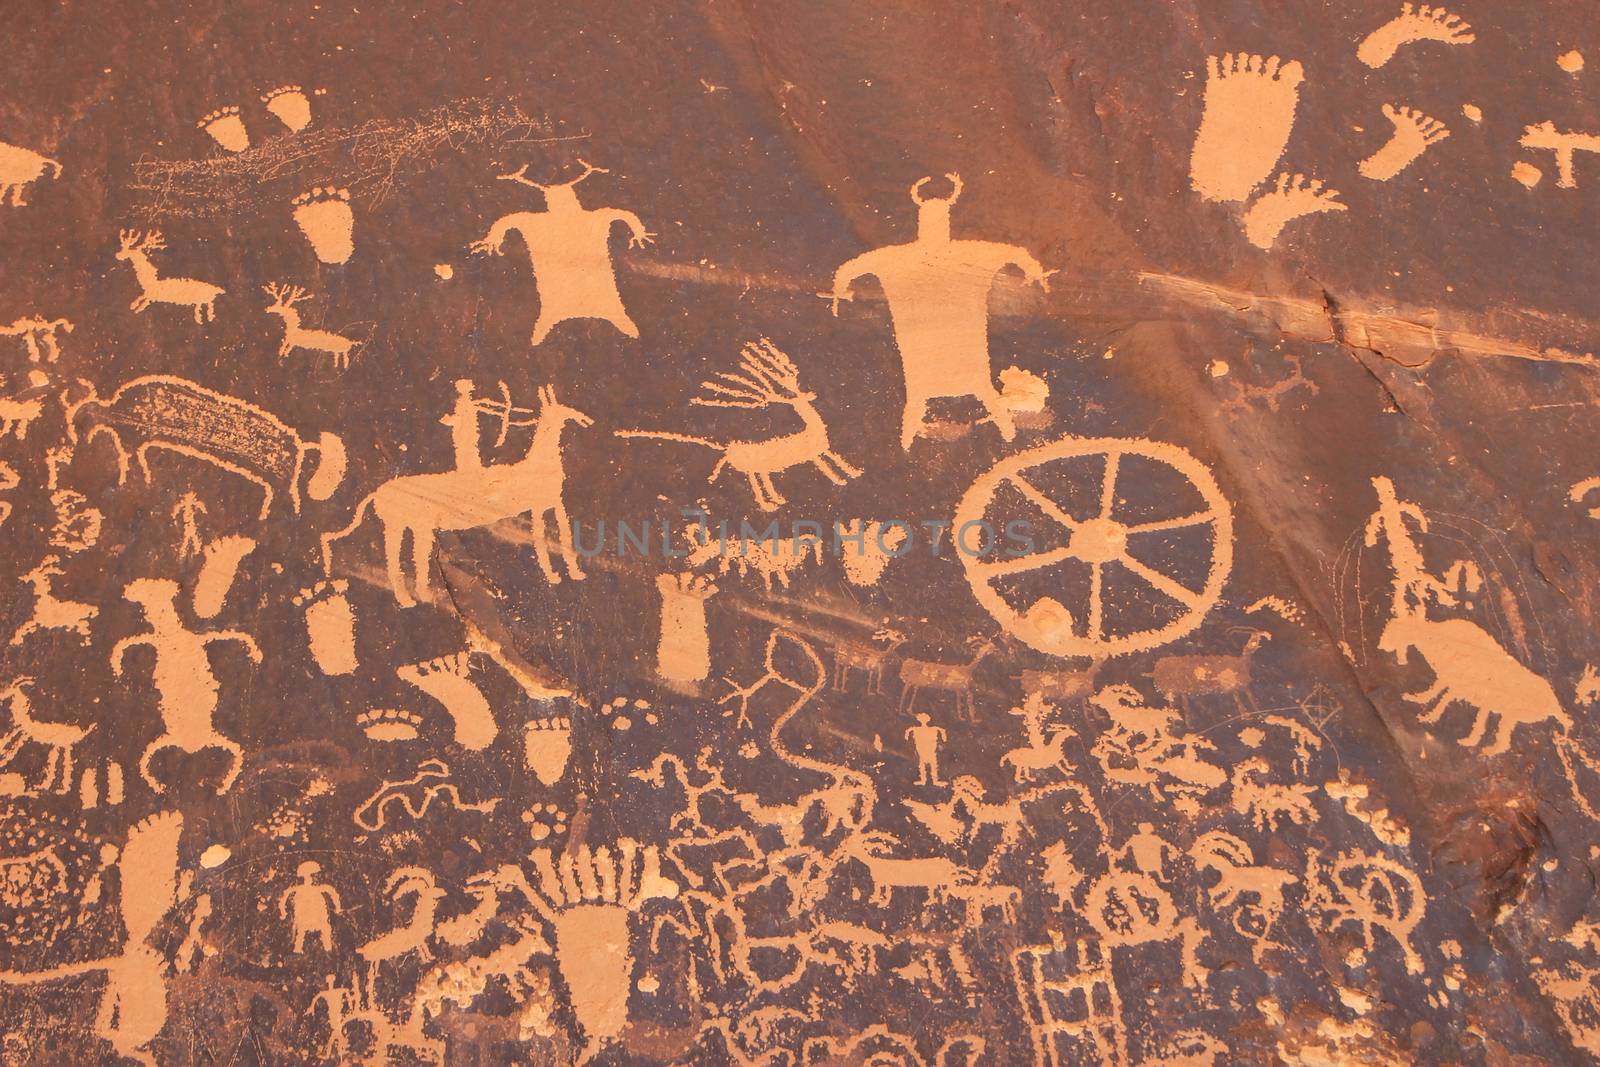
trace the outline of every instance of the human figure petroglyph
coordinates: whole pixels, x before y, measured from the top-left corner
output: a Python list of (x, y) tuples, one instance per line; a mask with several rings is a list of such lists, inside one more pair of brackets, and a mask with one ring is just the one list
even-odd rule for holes
[(227, 291), (222, 287), (194, 279), (177, 277), (161, 278), (148, 253), (166, 248), (163, 236), (158, 230), (141, 235), (138, 231), (122, 231), (116, 260), (129, 262), (134, 272), (142, 294), (129, 305), (135, 313), (141, 313), (153, 303), (166, 303), (192, 308), (196, 324), (203, 324), (215, 318), (215, 300)]
[(55, 160), (33, 151), (0, 141), (0, 204), (4, 204), (8, 195), (13, 206), (25, 206), (24, 191), (29, 184), (43, 176), (48, 169), (51, 179), (59, 179), (63, 171), (62, 164)]
[(1408, 974), (1422, 974), (1425, 966), (1412, 938), (1426, 914), (1427, 897), (1417, 873), (1392, 858), (1351, 849), (1338, 854), (1330, 864), (1315, 850), (1309, 855), (1305, 878), (1307, 910), (1330, 932), (1348, 924), (1357, 926), (1368, 959), (1375, 948), (1375, 933), (1383, 932), (1401, 949)]
[(1067, 770), (1067, 761), (1063, 750), (1066, 742), (1076, 736), (1075, 732), (1065, 725), (1053, 723), (1047, 724), (1046, 720), (1055, 710), (1039, 692), (1029, 692), (1020, 707), (1011, 709), (1010, 714), (1021, 717), (1025, 723), (1026, 743), (1022, 746), (1011, 749), (1001, 756), (1001, 763), (1011, 765), (1014, 779), (1019, 784), (1033, 781), (1039, 771), (1055, 768)]
[(1300, 86), (1305, 74), (1302, 65), (1297, 61), (1242, 53), (1208, 57), (1202, 116), (1190, 160), (1191, 183), (1206, 201), (1245, 202), (1253, 190), (1269, 178), (1284, 151), (1293, 128)]
[(147, 940), (176, 901), (179, 838), (184, 825), (180, 813), (165, 810), (150, 816), (131, 828), (117, 862), (121, 888), (120, 909), (125, 938), (118, 954), (31, 972), (0, 971), (0, 984), (37, 984), (85, 974), (104, 973), (106, 981), (92, 1025), (95, 1035), (107, 1041), (117, 1055), (153, 1067), (159, 1062), (148, 1048), (167, 1022), (168, 1012), (167, 960)]
[(267, 313), (278, 316), (283, 322), (283, 337), (278, 350), (280, 361), (297, 349), (328, 354), (337, 369), (348, 368), (352, 351), (364, 342), (329, 331), (303, 327), (296, 305), (312, 298), (301, 287), (269, 283), (262, 288), (273, 300), (265, 309)]
[(117, 641), (109, 656), (115, 676), (122, 676), (128, 650), (145, 645), (154, 651), (153, 677), (164, 731), (144, 749), (138, 764), (141, 776), (156, 794), (165, 793), (167, 787), (153, 776), (149, 767), (155, 754), (172, 747), (192, 755), (210, 748), (219, 748), (229, 754), (229, 770), (215, 790), (219, 795), (228, 791), (243, 766), (243, 750), (237, 743), (218, 732), (213, 720), (221, 687), (211, 668), (207, 650), (211, 644), (238, 643), (254, 663), (260, 664), (263, 654), (250, 635), (232, 630), (198, 631), (188, 629), (177, 612), (178, 583), (165, 579), (140, 578), (125, 585), (123, 597), (140, 608), (150, 630)]
[(917, 713), (916, 723), (905, 731), (905, 739), (912, 744), (918, 766), (917, 785), (943, 785), (939, 775), (938, 763), (940, 746), (946, 741), (948, 735), (944, 729), (931, 724), (930, 716), (926, 713)]
[(49, 630), (69, 630), (86, 641), (91, 635), (91, 622), (99, 613), (96, 605), (59, 598), (53, 591), (54, 580), (65, 574), (59, 556), (47, 555), (31, 570), (22, 576), (22, 580), (33, 588), (34, 604), (31, 616), (15, 631), (9, 643), (13, 647), (22, 645), (29, 635)]
[(325, 431), (314, 444), (304, 440), (277, 417), (251, 403), (173, 376), (151, 375), (128, 380), (109, 399), (100, 398), (94, 386), (84, 381), (85, 395), (66, 404), (68, 436), (74, 446), (104, 437), (115, 447), (119, 485), (126, 483), (130, 462), (129, 445), (147, 484), (153, 480), (149, 457), (159, 450), (199, 459), (261, 487), (264, 495), (259, 517), (265, 520), (277, 495), (286, 492), (296, 513), (301, 509), (301, 479), (311, 500), (328, 500), (344, 478), (346, 458), (342, 439)]
[(1381, 181), (1389, 181), (1423, 154), (1428, 147), (1448, 137), (1450, 132), (1443, 123), (1413, 108), (1385, 103), (1381, 110), (1394, 128), (1389, 140), (1375, 152), (1358, 164), (1358, 172), (1365, 177)]
[(332, 953), (336, 947), (331, 924), (331, 915), (342, 913), (342, 906), (337, 890), (316, 880), (322, 866), (315, 861), (307, 860), (299, 864), (295, 873), (300, 881), (280, 894), (277, 903), (279, 916), (290, 923), (294, 954), (303, 954), (311, 937), (316, 937), (321, 948), (326, 953)]
[(504, 239), (513, 230), (523, 237), (535, 275), (539, 309), (530, 344), (537, 345), (546, 339), (555, 326), (570, 319), (599, 319), (610, 323), (627, 337), (637, 338), (640, 331), (623, 306), (609, 247), (610, 229), (620, 222), (630, 230), (629, 247), (642, 248), (655, 239), (634, 212), (610, 208), (586, 209), (579, 202), (576, 186), (593, 174), (610, 172), (579, 160), (585, 171), (577, 177), (561, 184), (541, 184), (526, 177), (527, 166), (496, 178), (539, 189), (545, 195), (545, 212), (517, 212), (503, 216), (492, 225), (486, 236), (469, 246), (474, 253), (503, 254)]
[(1401, 46), (1415, 42), (1429, 41), (1457, 45), (1468, 44), (1476, 40), (1470, 24), (1442, 7), (1402, 3), (1401, 13), (1367, 35), (1358, 45), (1356, 53), (1359, 60), (1369, 67), (1378, 68), (1386, 64)]
[(47, 319), (37, 316), (27, 316), (16, 320), (8, 325), (0, 328), (0, 336), (20, 337), (31, 363), (56, 363), (60, 355), (58, 333), (72, 333), (74, 324), (65, 318)]
[(765, 337), (742, 346), (739, 373), (724, 373), (701, 383), (702, 394), (689, 402), (697, 406), (760, 410), (782, 406), (792, 409), (804, 427), (798, 431), (767, 439), (719, 443), (708, 439), (673, 433), (628, 430), (616, 432), (619, 437), (657, 439), (700, 445), (722, 453), (708, 479), (714, 483), (726, 467), (745, 475), (757, 505), (763, 511), (776, 510), (788, 502), (777, 490), (772, 477), (796, 467), (812, 465), (833, 484), (842, 485), (863, 473), (841, 458), (831, 447), (826, 422), (816, 408), (816, 394), (801, 389), (798, 370), (788, 356)]
[(0, 737), (0, 770), (10, 766), (29, 741), (48, 748), (48, 753), (44, 777), (37, 789), (64, 795), (71, 790), (73, 783), (73, 751), (76, 745), (93, 732), (98, 724), (92, 723), (85, 727), (62, 722), (43, 721), (33, 717), (32, 704), (25, 690), (34, 683), (31, 677), (17, 677), (0, 690), (0, 698), (7, 702), (12, 724), (10, 729)]
[[(1521, 663), (1476, 622), (1461, 618), (1438, 620), (1428, 618), (1429, 603), (1456, 608), (1464, 593), (1476, 591), (1482, 578), (1470, 560), (1457, 563), (1440, 579), (1429, 571), (1413, 538), (1408, 522), (1425, 534), (1429, 528), (1425, 514), (1414, 504), (1399, 499), (1390, 479), (1380, 476), (1372, 479), (1380, 504), (1365, 528), (1365, 544), (1373, 547), (1381, 537), (1388, 546), (1393, 577), (1390, 599), (1390, 616), (1378, 640), (1378, 649), (1391, 654), (1402, 667), (1416, 651), (1435, 675), (1432, 685), (1402, 697), (1427, 708), (1417, 721), (1423, 724), (1437, 723), (1453, 703), (1465, 703), (1475, 711), (1472, 729), (1458, 743), (1481, 748), (1486, 757), (1508, 752), (1515, 729), (1549, 720), (1563, 733), (1571, 726), (1571, 719), (1548, 681)], [(1494, 742), (1486, 744), (1488, 731), (1498, 723)]]
[[(508, 424), (534, 427), (526, 455), (521, 460), (440, 473), (396, 476), (360, 501), (349, 526), (321, 537), (324, 570), (331, 573), (332, 543), (356, 531), (370, 507), (381, 523), (390, 585), (400, 607), (410, 607), (431, 596), (429, 574), (436, 535), (439, 531), (472, 529), (527, 513), (536, 527), (531, 538), (537, 560), (547, 581), (558, 584), (562, 577), (555, 572), (543, 532), (547, 512), (556, 522), (559, 548), (569, 577), (574, 581), (584, 578), (572, 541), (572, 528), (563, 499), (564, 470), (561, 451), (562, 430), (569, 422), (585, 428), (594, 424), (590, 416), (557, 401), (553, 387), (541, 387), (538, 414), (530, 420), (519, 422), (510, 418), (511, 407), (507, 403)], [(416, 597), (411, 594), (403, 563), (404, 543), (410, 536)]]
[(1557, 130), (1553, 122), (1548, 121), (1527, 126), (1519, 142), (1525, 148), (1554, 151), (1558, 175), (1557, 188), (1577, 188), (1574, 156), (1577, 151), (1600, 152), (1600, 134)]
[(977, 397), (1006, 442), (1015, 438), (1014, 414), (995, 388), (989, 350), (987, 301), (997, 275), (1009, 268), (1020, 269), (1027, 280), (1047, 288), (1047, 272), (1034, 256), (1021, 247), (988, 241), (951, 238), (950, 210), (964, 189), (957, 174), (946, 174), (953, 190), (945, 199), (926, 196), (923, 189), (932, 178), (921, 178), (910, 187), (910, 196), (918, 211), (917, 236), (912, 242), (873, 249), (846, 262), (836, 271), (829, 296), (835, 316), (841, 300), (849, 300), (853, 284), (869, 275), (877, 278), (888, 300), (896, 343), (902, 360), (907, 397), (900, 440), (905, 450), (924, 430), (928, 402), (934, 398)]
[(1274, 185), (1253, 200), (1241, 220), (1246, 238), (1258, 248), (1269, 250), (1274, 246), (1284, 227), (1295, 219), (1318, 213), (1346, 211), (1348, 206), (1337, 199), (1340, 194), (1337, 190), (1327, 189), (1323, 180), (1310, 178), (1303, 174), (1279, 173)]
[(332, 1059), (336, 1062), (344, 1062), (346, 1047), (344, 1029), (347, 1016), (355, 1005), (355, 1000), (352, 990), (339, 986), (335, 975), (330, 974), (325, 977), (325, 987), (313, 996), (307, 1015), (313, 1018), (320, 1012), (325, 1016), (328, 1033), (318, 1053), (322, 1059)]
[(178, 523), (180, 533), (177, 555), (181, 561), (201, 553), (205, 545), (199, 533), (199, 518), (207, 513), (207, 506), (193, 491), (182, 494), (170, 513), (174, 521)]

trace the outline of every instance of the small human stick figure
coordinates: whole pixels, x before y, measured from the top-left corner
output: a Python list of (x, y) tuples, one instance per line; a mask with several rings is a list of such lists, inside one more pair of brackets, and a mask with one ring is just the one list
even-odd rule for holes
[(206, 506), (194, 492), (185, 492), (172, 509), (171, 516), (180, 525), (180, 540), (178, 548), (178, 559), (187, 559), (202, 552), (204, 545), (198, 531), (198, 518), (207, 514)]
[(126, 653), (136, 646), (149, 646), (155, 653), (153, 675), (164, 731), (144, 749), (139, 762), (140, 775), (155, 793), (163, 794), (167, 788), (149, 772), (154, 754), (171, 747), (193, 755), (209, 748), (220, 748), (230, 754), (230, 769), (215, 791), (220, 795), (230, 788), (242, 768), (243, 752), (239, 744), (217, 732), (213, 719), (221, 687), (211, 669), (206, 648), (217, 643), (239, 643), (255, 663), (260, 664), (263, 654), (250, 635), (236, 631), (192, 631), (183, 624), (177, 609), (178, 583), (168, 579), (140, 578), (127, 583), (123, 597), (141, 608), (150, 631), (121, 639), (113, 648), (110, 657), (114, 676), (122, 677)]
[(939, 775), (938, 763), (940, 746), (947, 740), (947, 733), (943, 728), (931, 725), (929, 713), (916, 713), (917, 724), (905, 730), (905, 738), (912, 743), (918, 762), (918, 785), (945, 785)]
[(918, 210), (918, 234), (912, 242), (878, 248), (859, 255), (838, 268), (830, 296), (835, 316), (840, 300), (850, 299), (851, 287), (862, 278), (875, 275), (882, 287), (889, 305), (896, 343), (903, 363), (907, 397), (900, 441), (906, 450), (923, 429), (928, 400), (937, 397), (977, 397), (1007, 442), (1015, 437), (1014, 413), (1003, 403), (994, 384), (988, 348), (988, 300), (996, 275), (1012, 266), (1021, 270), (1028, 281), (1047, 286), (1047, 272), (1034, 256), (1021, 247), (983, 240), (953, 240), (950, 233), (950, 210), (964, 188), (959, 175), (947, 174), (953, 190), (947, 198), (937, 199), (923, 195), (926, 176), (911, 186), (910, 195)]
[(290, 923), (295, 954), (304, 954), (309, 937), (316, 936), (324, 952), (332, 952), (334, 945), (330, 914), (341, 914), (342, 906), (338, 893), (332, 887), (315, 880), (322, 867), (315, 861), (307, 860), (298, 865), (296, 873), (301, 880), (282, 893), (278, 901), (279, 915)]
[(592, 318), (607, 321), (628, 337), (637, 338), (640, 331), (623, 306), (609, 247), (611, 227), (622, 222), (631, 232), (629, 247), (640, 249), (655, 239), (634, 212), (611, 208), (585, 209), (578, 199), (576, 186), (591, 175), (609, 171), (580, 160), (585, 169), (578, 177), (561, 184), (541, 184), (525, 177), (527, 166), (496, 178), (536, 188), (545, 195), (545, 212), (515, 212), (498, 218), (485, 237), (469, 245), (472, 252), (502, 255), (505, 238), (511, 230), (522, 234), (536, 278), (539, 309), (530, 344), (539, 345), (557, 324), (570, 319)]

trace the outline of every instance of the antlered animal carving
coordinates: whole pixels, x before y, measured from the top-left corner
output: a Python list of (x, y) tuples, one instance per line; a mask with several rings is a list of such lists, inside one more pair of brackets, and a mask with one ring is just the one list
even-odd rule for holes
[(159, 231), (141, 235), (136, 231), (122, 231), (116, 260), (128, 262), (134, 271), (142, 294), (130, 304), (130, 309), (139, 314), (153, 303), (169, 303), (192, 308), (196, 323), (202, 324), (215, 318), (214, 301), (226, 291), (222, 287), (191, 278), (161, 278), (148, 253), (166, 248)]

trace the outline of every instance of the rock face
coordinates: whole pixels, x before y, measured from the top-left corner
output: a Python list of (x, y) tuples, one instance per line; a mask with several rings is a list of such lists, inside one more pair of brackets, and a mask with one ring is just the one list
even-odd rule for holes
[(5, 1064), (406, 1063), (1584, 1063), (1600, 1056), (1598, 642), (1600, 463), (1586, 412), (1600, 401), (1595, 270), (1600, 139), (1590, 10), (1557, 0), (1522, 5), (1049, 3), (504, 5), (233, 3), (221, 14), (169, 0), (133, 9), (19, 3), (7, 12), (0, 180), (0, 585), (0, 1012)]

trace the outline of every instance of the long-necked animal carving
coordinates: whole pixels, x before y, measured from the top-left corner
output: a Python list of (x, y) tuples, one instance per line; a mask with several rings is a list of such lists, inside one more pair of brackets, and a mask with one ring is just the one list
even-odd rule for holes
[[(387, 567), (393, 593), (401, 607), (409, 607), (429, 597), (429, 567), (438, 531), (472, 529), (524, 514), (531, 516), (535, 527), (531, 538), (539, 564), (548, 582), (559, 583), (543, 533), (545, 514), (553, 514), (557, 526), (559, 550), (571, 579), (583, 579), (572, 540), (572, 529), (563, 500), (562, 430), (569, 422), (585, 428), (594, 422), (588, 415), (557, 401), (553, 386), (540, 389), (540, 407), (531, 422), (511, 422), (509, 404), (505, 414), (510, 425), (532, 425), (535, 429), (525, 458), (511, 463), (466, 466), (445, 472), (394, 477), (359, 502), (350, 525), (321, 537), (324, 568), (331, 571), (332, 543), (354, 533), (371, 509), (382, 525)], [(412, 595), (403, 563), (404, 543), (410, 535), (416, 596)]]
[(975, 717), (971, 689), (974, 673), (980, 662), (996, 649), (993, 639), (984, 639), (974, 645), (972, 658), (964, 663), (949, 663), (908, 658), (901, 660), (899, 675), (902, 686), (899, 708), (902, 713), (909, 712), (914, 704), (917, 693), (926, 688), (940, 689), (955, 694), (957, 711), (970, 721)]
[(142, 235), (136, 231), (122, 231), (116, 260), (129, 262), (142, 292), (129, 306), (136, 313), (142, 312), (153, 303), (169, 303), (191, 308), (196, 323), (202, 324), (215, 318), (214, 303), (226, 291), (223, 287), (195, 279), (177, 277), (161, 278), (148, 253), (165, 248), (161, 233), (155, 231)]
[(650, 438), (699, 445), (723, 452), (708, 479), (714, 482), (726, 467), (745, 474), (758, 507), (766, 512), (780, 508), (786, 501), (774, 485), (773, 476), (798, 466), (813, 465), (835, 485), (841, 485), (863, 473), (832, 451), (826, 423), (815, 406), (816, 394), (801, 390), (798, 371), (788, 356), (765, 337), (742, 348), (740, 373), (723, 373), (702, 383), (703, 395), (690, 400), (693, 405), (756, 410), (787, 405), (804, 424), (801, 430), (781, 436), (751, 441), (736, 440), (725, 443), (682, 434), (648, 431), (617, 431), (617, 435), (626, 438)]
[(90, 637), (90, 623), (98, 613), (98, 608), (92, 604), (61, 599), (55, 595), (52, 589), (53, 580), (64, 574), (59, 557), (50, 555), (43, 558), (35, 568), (22, 576), (22, 580), (33, 587), (35, 601), (32, 614), (16, 631), (10, 641), (11, 646), (21, 646), (30, 634), (56, 629), (69, 630), (86, 639)]
[[(260, 517), (264, 521), (279, 494), (287, 494), (296, 513), (300, 508), (301, 478), (306, 475), (305, 492), (312, 500), (328, 500), (344, 477), (346, 458), (341, 438), (325, 431), (316, 443), (307, 442), (277, 417), (251, 403), (173, 376), (151, 375), (128, 380), (109, 398), (101, 399), (92, 384), (80, 382), (88, 391), (78, 400), (65, 403), (68, 438), (73, 445), (105, 437), (116, 450), (119, 484), (126, 483), (131, 453), (147, 483), (152, 477), (149, 463), (152, 452), (163, 451), (198, 459), (252, 482), (264, 491)], [(308, 468), (308, 456), (316, 462)]]

